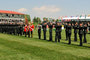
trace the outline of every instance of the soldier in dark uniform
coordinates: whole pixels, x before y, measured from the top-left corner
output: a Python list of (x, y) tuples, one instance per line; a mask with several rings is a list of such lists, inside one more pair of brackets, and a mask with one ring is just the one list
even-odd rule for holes
[(73, 27), (74, 29), (74, 41), (77, 41), (77, 34), (78, 24), (77, 21)]
[(19, 29), (20, 31), (20, 36), (22, 36), (23, 28), (23, 26), (21, 24)]
[(15, 30), (16, 26), (14, 22), (13, 27), (13, 33), (15, 36)]
[(49, 41), (52, 41), (52, 30), (53, 26), (52, 22), (50, 22), (49, 27)]
[(4, 31), (4, 24), (2, 24), (2, 34)]
[(80, 23), (79, 28), (79, 34), (80, 42), (80, 46), (84, 45), (82, 43), (82, 41), (83, 31), (83, 27), (82, 23)]
[(59, 39), (61, 39), (61, 37), (62, 25), (63, 24), (59, 23)]
[(14, 33), (13, 31), (14, 35), (16, 35), (16, 28), (17, 26), (18, 25), (14, 24)]
[(38, 26), (38, 36), (40, 40), (41, 38), (41, 29), (42, 27), (39, 23)]
[(55, 37), (55, 41), (56, 43), (58, 39), (58, 42), (60, 42), (59, 33), (59, 23), (57, 22), (55, 26), (56, 30), (54, 31), (56, 32)]
[(90, 22), (88, 22), (88, 28), (90, 34)]
[(84, 41), (82, 42), (87, 43), (86, 37), (87, 31), (87, 24), (85, 22), (84, 29)]
[(12, 25), (12, 34), (14, 34), (14, 29), (15, 25), (13, 23)]
[(47, 23), (45, 23), (47, 22), (43, 23), (42, 28), (43, 28), (44, 40), (46, 40), (46, 29)]
[(9, 34), (9, 23), (7, 23), (7, 34)]
[(68, 25), (69, 24), (65, 23), (65, 28), (66, 36), (66, 40), (68, 40)]
[(0, 24), (0, 34), (1, 32), (1, 22)]
[(2, 31), (2, 23), (0, 23), (0, 34)]
[(19, 37), (20, 32), (19, 28), (20, 30), (20, 26), (18, 24), (17, 29), (17, 33)]
[(68, 35), (69, 43), (67, 44), (71, 44), (71, 37), (72, 27), (70, 22), (68, 25)]
[(10, 29), (11, 27), (9, 22), (8, 27), (8, 33), (9, 35), (11, 30)]

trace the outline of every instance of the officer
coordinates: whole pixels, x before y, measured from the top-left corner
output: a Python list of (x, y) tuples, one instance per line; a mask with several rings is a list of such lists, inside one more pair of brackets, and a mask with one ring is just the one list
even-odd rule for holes
[(80, 23), (79, 28), (79, 34), (80, 42), (80, 46), (84, 45), (82, 43), (82, 41), (83, 31), (83, 27), (82, 23)]
[(73, 27), (74, 29), (74, 41), (77, 41), (77, 34), (78, 24), (77, 21)]
[(44, 37), (44, 40), (46, 40), (46, 29), (47, 23), (45, 21), (42, 25)]
[(59, 39), (61, 39), (61, 37), (62, 25), (63, 24), (59, 23)]
[(60, 42), (59, 33), (59, 23), (57, 22), (55, 26), (56, 30), (55, 29), (56, 34), (55, 37), (55, 41), (56, 43), (58, 39), (58, 42)]
[(52, 30), (53, 26), (52, 22), (50, 22), (49, 27), (49, 41), (52, 41)]
[(42, 27), (39, 23), (38, 26), (38, 36), (40, 40), (41, 38), (41, 29)]
[(66, 40), (68, 40), (68, 25), (69, 24), (65, 23), (65, 28), (66, 36)]
[(71, 44), (71, 34), (72, 28), (71, 23), (69, 23), (67, 29), (68, 27), (68, 35), (69, 43), (67, 44)]
[(84, 43), (87, 43), (86, 36), (88, 30), (87, 29), (87, 24), (85, 22), (84, 27)]

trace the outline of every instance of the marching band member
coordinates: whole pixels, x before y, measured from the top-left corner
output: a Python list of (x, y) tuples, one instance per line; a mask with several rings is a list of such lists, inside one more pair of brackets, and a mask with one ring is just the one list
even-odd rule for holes
[(27, 35), (27, 30), (28, 26), (26, 25), (25, 24), (24, 30), (25, 38)]
[(31, 24), (30, 30), (31, 34), (31, 38), (33, 38), (33, 34), (34, 26), (32, 22)]

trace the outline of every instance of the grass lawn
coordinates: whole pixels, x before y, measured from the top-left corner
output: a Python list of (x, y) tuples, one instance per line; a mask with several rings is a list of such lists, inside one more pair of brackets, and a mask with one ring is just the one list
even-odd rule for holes
[[(34, 37), (32, 38), (30, 38), (26, 37), (26, 38), (23, 36), (19, 36), (4, 34), (0, 33), (0, 60), (90, 60), (90, 36), (88, 33), (87, 36), (87, 42), (89, 43), (84, 43), (82, 47), (77, 45), (79, 45), (79, 39), (78, 37), (78, 42), (75, 42), (73, 41), (74, 39), (73, 35), (74, 36), (72, 33), (72, 39), (71, 37), (72, 41), (72, 44), (70, 45), (66, 44), (69, 42), (67, 41), (65, 41), (65, 32), (63, 29), (62, 34), (62, 38), (60, 43), (50, 42), (47, 41), (49, 38), (48, 30), (47, 33), (47, 39), (46, 41), (44, 40), (43, 39), (43, 33), (42, 36), (42, 40), (39, 40), (37, 35), (37, 31), (35, 29), (34, 33)], [(55, 34), (53, 30), (53, 42), (55, 39)]]

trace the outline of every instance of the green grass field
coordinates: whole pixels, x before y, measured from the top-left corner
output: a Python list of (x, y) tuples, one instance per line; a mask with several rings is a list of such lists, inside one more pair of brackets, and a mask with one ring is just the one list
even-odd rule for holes
[[(66, 44), (69, 42), (67, 41), (65, 41), (65, 32), (63, 29), (62, 34), (62, 39), (60, 43), (50, 42), (47, 41), (49, 38), (48, 30), (47, 33), (47, 39), (46, 41), (44, 40), (43, 39), (43, 33), (42, 36), (42, 40), (39, 40), (37, 35), (37, 31), (34, 31), (34, 37), (32, 38), (25, 37), (23, 36), (19, 36), (4, 34), (0, 33), (0, 60), (90, 60), (90, 36), (88, 33), (87, 36), (88, 43), (84, 43), (82, 47), (77, 45), (79, 45), (79, 39), (78, 37), (78, 42), (75, 42), (73, 41), (74, 39), (73, 35), (74, 36), (72, 33), (72, 44), (70, 45)], [(55, 34), (53, 30), (53, 42), (55, 39)]]

